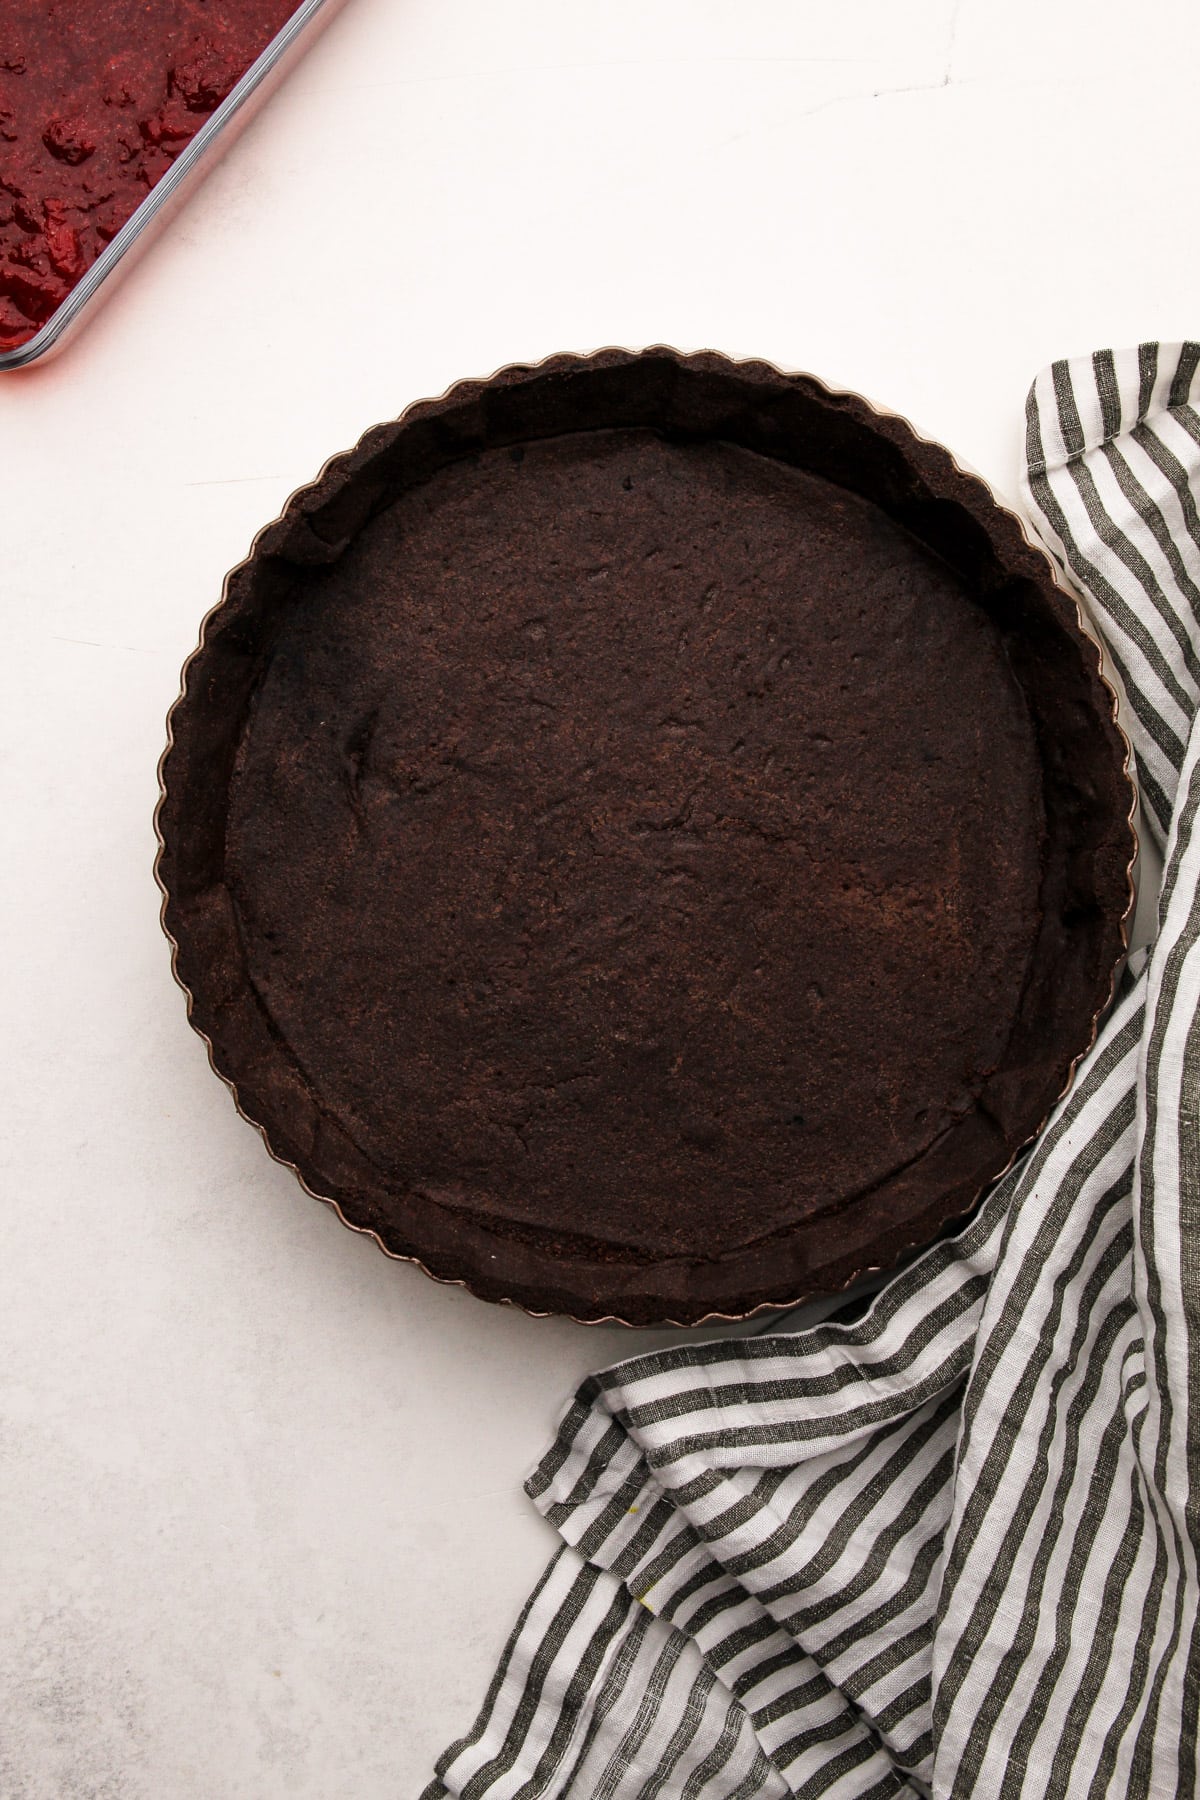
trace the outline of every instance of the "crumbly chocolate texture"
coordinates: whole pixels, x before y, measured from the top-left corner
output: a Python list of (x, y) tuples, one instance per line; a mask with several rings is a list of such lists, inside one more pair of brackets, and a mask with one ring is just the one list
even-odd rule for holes
[(995, 629), (953, 576), (870, 504), (798, 471), (725, 444), (670, 445), (642, 429), (560, 437), (454, 464), (376, 517), (329, 573), (307, 584), (279, 630), (239, 752), (229, 811), (227, 876), (256, 993), (317, 1103), (341, 1122), (387, 1183), (505, 1227), (586, 1237), (603, 1257), (721, 1257), (886, 1181), (968, 1113), (1001, 1059), (1037, 934), (1042, 811), (1034, 730)]
[(632, 422), (491, 442), (476, 418), (474, 447), (443, 440), (429, 467), (397, 465), (395, 444), (319, 492), (287, 559), (259, 554), (267, 578), (233, 594), (224, 731), (219, 697), (187, 758), (220, 777), (204, 808), (179, 817), (200, 848), (167, 911), (201, 1023), (248, 1109), (311, 1185), (390, 1246), (494, 1296), (579, 1315), (685, 1319), (782, 1299), (847, 1276), (965, 1206), (1038, 1124), (1086, 1037), (1118, 947), (1127, 795), (1103, 717), (1078, 718), (1091, 673), (1059, 610), (1041, 630), (1075, 666), (1057, 685), (1091, 754), (1086, 781), (1060, 767), (1071, 733), (1054, 730), (1053, 681), (1028, 676), (1038, 632), (1021, 623), (1011, 577), (980, 581), (866, 495), (727, 436)]

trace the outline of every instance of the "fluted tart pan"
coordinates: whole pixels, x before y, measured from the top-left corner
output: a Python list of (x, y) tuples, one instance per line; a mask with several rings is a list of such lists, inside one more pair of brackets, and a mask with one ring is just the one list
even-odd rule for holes
[(895, 415), (770, 364), (658, 348), (555, 358), (456, 386), (372, 431), (295, 495), (231, 575), (186, 668), (161, 769), (158, 872), (176, 972), (215, 1067), (273, 1155), (382, 1248), (484, 1298), (593, 1321), (696, 1323), (788, 1304), (891, 1264), (968, 1210), (1040, 1127), (1093, 1038), (1123, 947), (1134, 850), (1127, 751), (1096, 647), (1047, 559), (981, 482)]

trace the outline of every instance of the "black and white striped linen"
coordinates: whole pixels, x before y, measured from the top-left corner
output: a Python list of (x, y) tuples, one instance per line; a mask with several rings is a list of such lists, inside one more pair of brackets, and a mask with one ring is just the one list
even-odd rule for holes
[(576, 1796), (581, 1800), (883, 1800), (883, 1796), (986, 1796), (988, 1800), (1195, 1796), (1200, 1658), (1197, 1622), (1200, 1467), (1200, 744), (1200, 343), (1060, 361), (1038, 378), (1029, 398), (1025, 499), (1050, 550), (1084, 594), (1123, 684), (1148, 828), (1166, 854), (1157, 938), (1149, 955), (1133, 957), (1092, 1052), (1035, 1145), (956, 1238), (936, 1245), (886, 1284), (863, 1313), (635, 1358), (584, 1383), (527, 1490), (564, 1539), (516, 1626), (475, 1728), (445, 1753), (424, 1800)]

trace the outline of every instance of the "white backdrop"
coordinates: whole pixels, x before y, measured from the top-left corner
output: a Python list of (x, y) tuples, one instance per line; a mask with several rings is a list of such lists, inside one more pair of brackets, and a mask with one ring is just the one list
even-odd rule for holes
[(438, 1750), (470, 1722), (514, 1616), (555, 1540), (519, 1491), (570, 1389), (584, 1372), (668, 1336), (540, 1322), (439, 1287), (345, 1231), (270, 1161), (208, 1068), (171, 979), (151, 873), (156, 762), (180, 666), (228, 568), (296, 486), (371, 424), (460, 377), (559, 350), (656, 341), (766, 356), (860, 390), (904, 413), (1012, 494), (1028, 381), (1053, 356), (1200, 329), (1200, 241), (1194, 228), (1194, 87), (1200, 16), (1190, 1), (881, 0), (353, 0), (87, 331), (54, 363), (0, 379), (0, 924), (3, 936), (0, 1318), (0, 1793), (8, 1800), (378, 1800), (419, 1792)]

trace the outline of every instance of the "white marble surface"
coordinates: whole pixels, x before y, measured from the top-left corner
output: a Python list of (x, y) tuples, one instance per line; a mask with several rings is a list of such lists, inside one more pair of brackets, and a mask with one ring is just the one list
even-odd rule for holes
[(0, 381), (0, 928), (3, 932), (0, 1583), (0, 1794), (7, 1800), (372, 1800), (418, 1793), (437, 1751), (471, 1720), (515, 1612), (553, 1544), (518, 1485), (580, 1375), (659, 1338), (531, 1320), (436, 1286), (347, 1233), (268, 1159), (209, 1070), (171, 981), (151, 876), (155, 767), (180, 665), (226, 571), (293, 489), (366, 427), (457, 377), (563, 348), (669, 340), (805, 366), (900, 409), (1012, 493), (1027, 382), (1046, 359), (1107, 344), (1196, 333), (1200, 245), (1191, 222), (1200, 16), (1187, 0), (1008, 0), (847, 0), (822, 7), (790, 0), (350, 0), (346, 10), (91, 327), (56, 363)]

